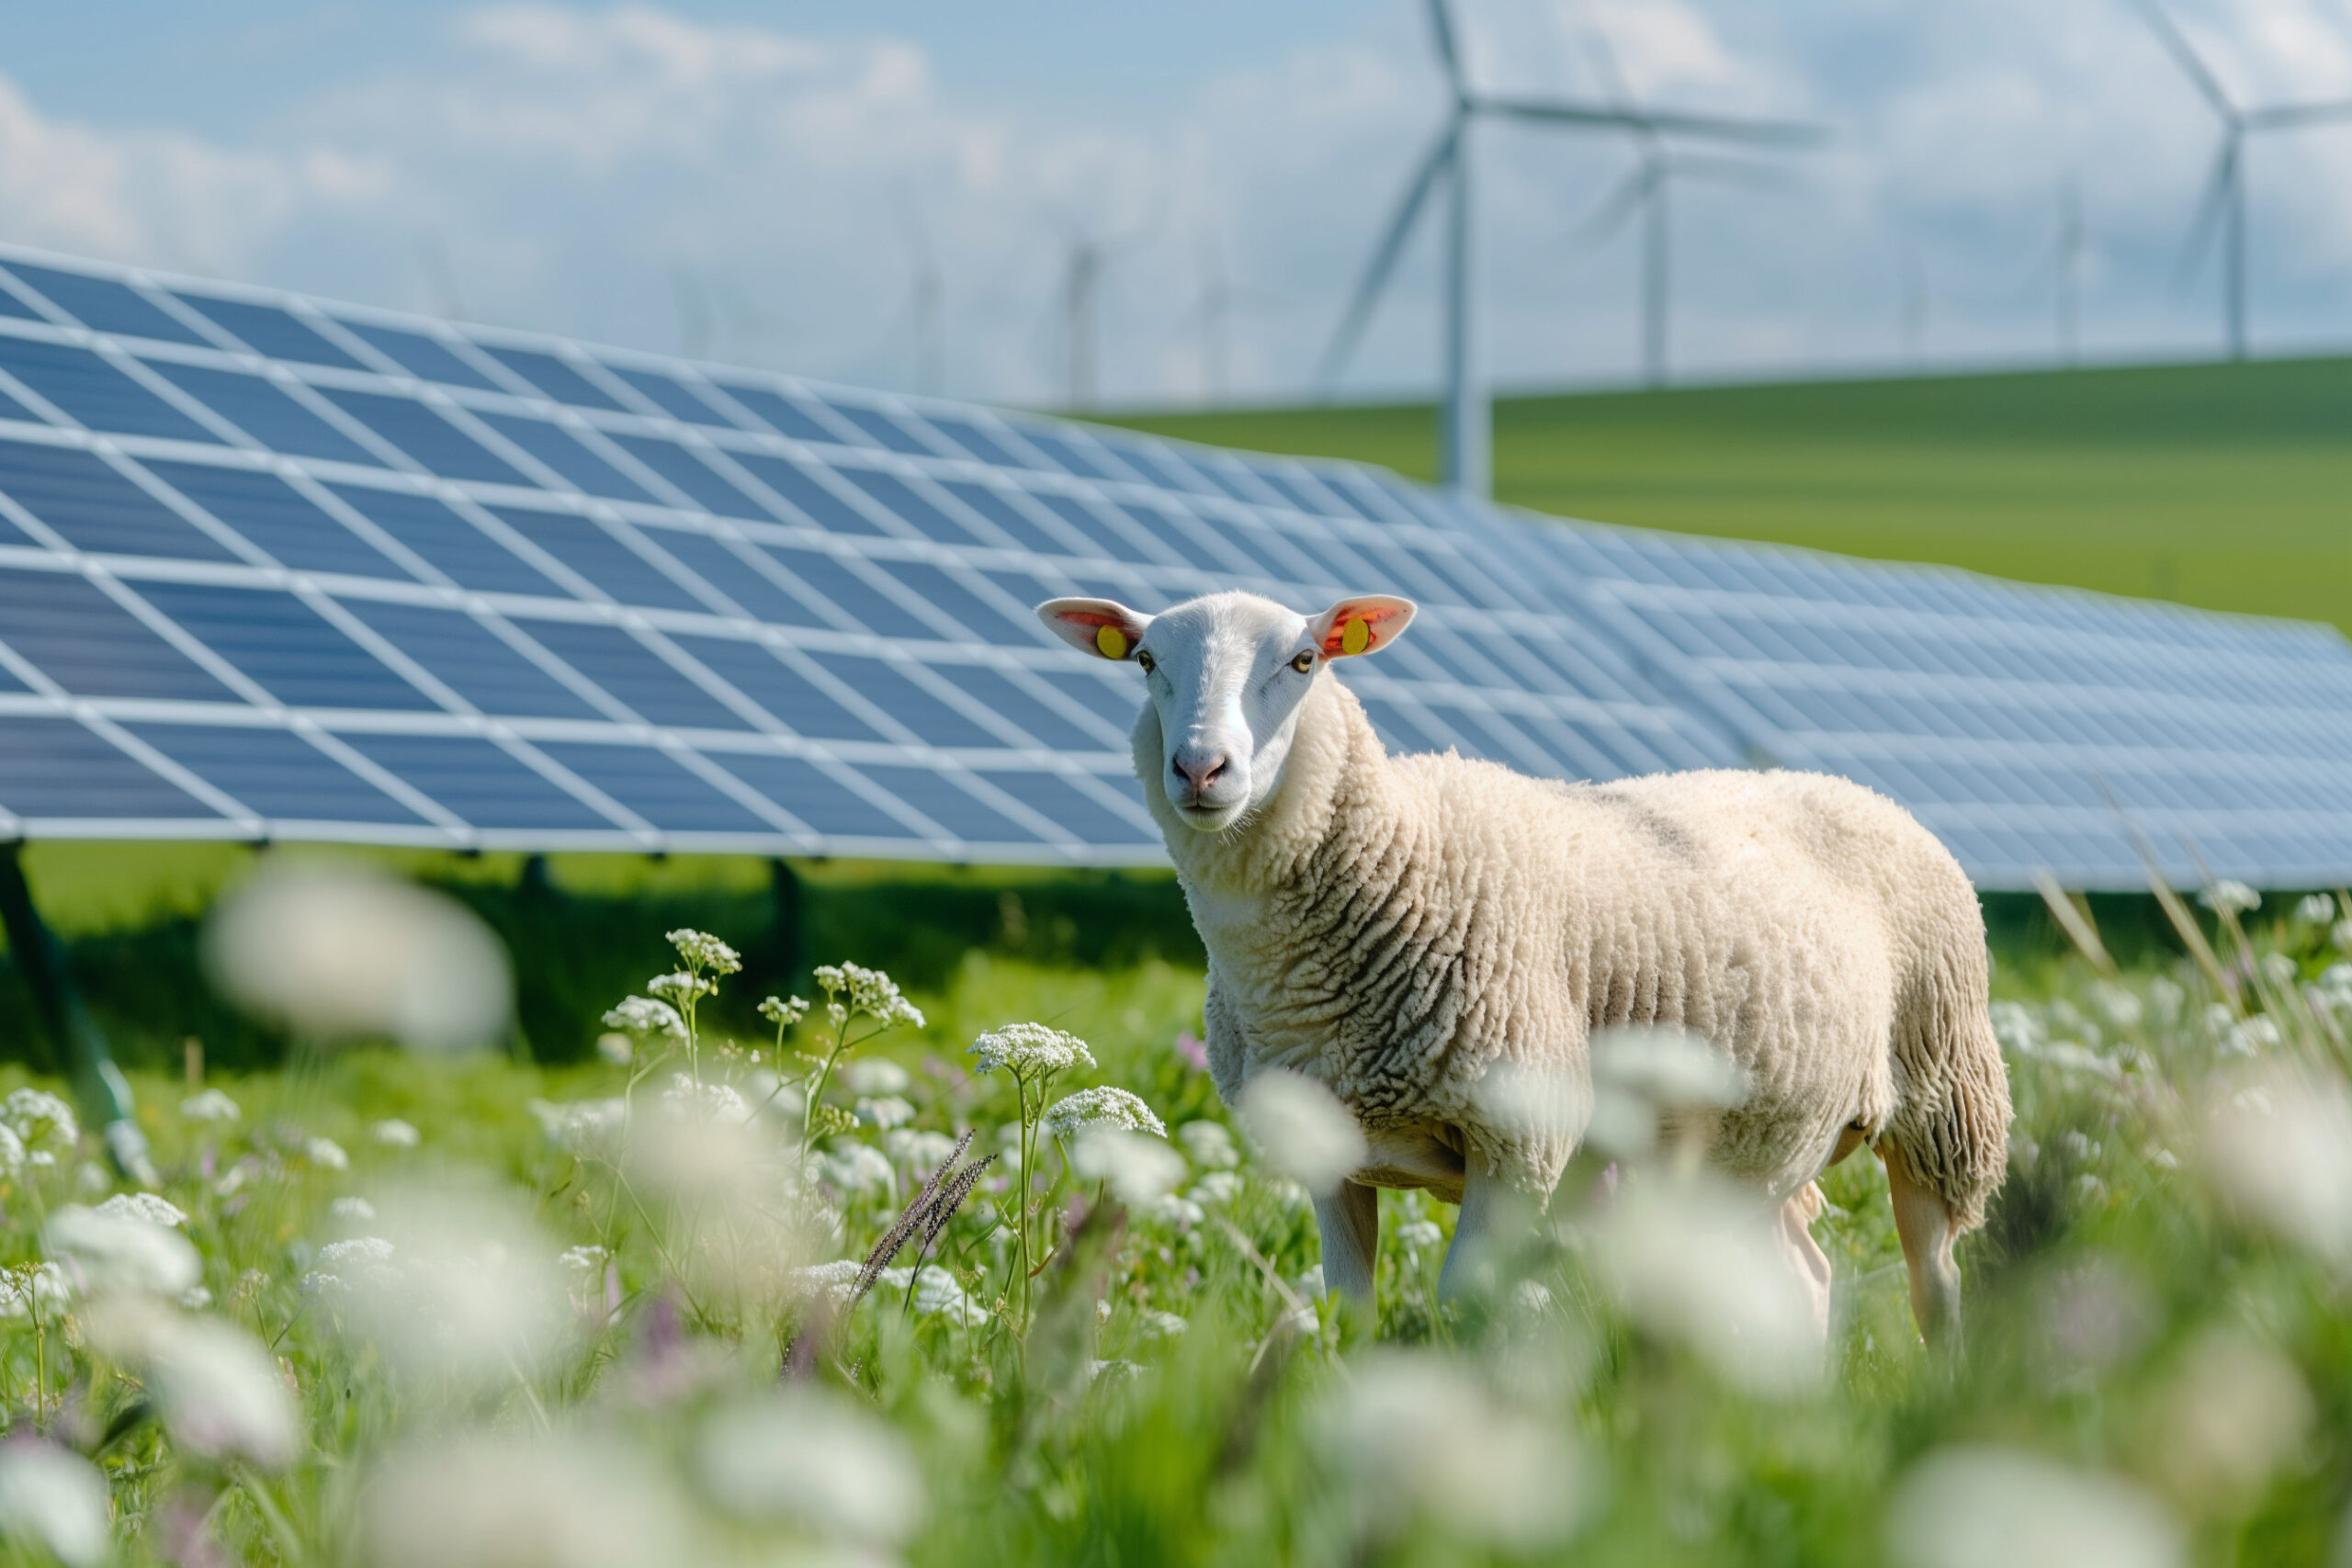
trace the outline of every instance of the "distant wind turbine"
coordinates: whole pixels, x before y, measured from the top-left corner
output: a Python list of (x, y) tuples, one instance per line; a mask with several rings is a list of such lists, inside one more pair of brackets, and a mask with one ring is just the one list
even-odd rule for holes
[(1097, 400), (1102, 297), (1107, 269), (1119, 252), (1142, 239), (1148, 231), (1137, 231), (1106, 241), (1073, 223), (1069, 226), (1059, 298), (1065, 351), (1067, 406), (1073, 410), (1093, 409)]
[(1176, 330), (1197, 332), (1203, 396), (1211, 403), (1221, 401), (1230, 389), (1231, 327), (1236, 311), (1254, 304), (1261, 306), (1278, 302), (1278, 297), (1267, 291), (1234, 284), (1225, 264), (1222, 248), (1214, 233), (1204, 231), (1198, 249), (1201, 286), (1199, 294), (1179, 319)]
[(944, 316), (944, 288), (937, 256), (920, 212), (910, 204), (904, 209), (904, 227), (912, 265), (907, 310), (913, 334), (916, 390), (927, 395), (939, 395), (944, 385), (945, 358)]
[(2231, 360), (2244, 360), (2247, 344), (2247, 223), (2243, 143), (2249, 134), (2352, 119), (2352, 99), (2256, 107), (2242, 106), (2228, 91), (2157, 0), (2137, 0), (2138, 6), (2158, 40), (2221, 121), (2222, 136), (2184, 248), (2181, 269), (2184, 279), (2192, 276), (2218, 229), (2222, 251), (2222, 299), (2225, 338)]
[(1318, 382), (1327, 389), (1334, 386), (1363, 333), (1424, 208), (1442, 184), (1446, 193), (1442, 366), (1441, 471), (1448, 487), (1483, 498), (1491, 489), (1491, 413), (1474, 318), (1475, 256), (1470, 136), (1479, 119), (1497, 118), (1567, 129), (1604, 129), (1759, 143), (1804, 143), (1823, 134), (1815, 127), (1729, 119), (1712, 116), (1647, 111), (1558, 99), (1529, 99), (1480, 93), (1467, 78), (1448, 0), (1426, 0), (1435, 51), (1451, 96), (1447, 115), (1407, 183), (1402, 197), (1370, 256), (1318, 367)]
[[(1663, 130), (1646, 123), (1632, 127), (1637, 158), (1635, 166), (1579, 227), (1584, 236), (1598, 243), (1638, 213), (1642, 220), (1642, 334), (1644, 382), (1655, 389), (1668, 380), (1671, 299), (1671, 185), (1677, 177), (1709, 179), (1757, 188), (1786, 189), (1789, 182), (1776, 172), (1747, 160), (1673, 151)], [(1631, 114), (1642, 112), (1633, 102), (1604, 36), (1593, 34), (1594, 54), (1609, 82), (1612, 98)]]

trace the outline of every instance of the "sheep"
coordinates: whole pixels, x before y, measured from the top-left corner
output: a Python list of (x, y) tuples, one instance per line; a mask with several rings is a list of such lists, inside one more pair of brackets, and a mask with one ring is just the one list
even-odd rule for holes
[[(1698, 771), (1585, 784), (1540, 780), (1453, 753), (1389, 757), (1332, 663), (1385, 649), (1407, 630), (1417, 607), (1392, 595), (1354, 595), (1309, 618), (1256, 595), (1226, 592), (1149, 615), (1102, 598), (1058, 598), (1036, 607), (1046, 625), (1084, 652), (1140, 666), (1148, 694), (1132, 733), (1135, 765), (1208, 954), (1207, 1059), (1217, 1090), (1234, 1105), (1254, 1075), (1283, 1067), (1321, 1081), (1359, 1120), (1370, 1150), (1363, 1168), (1315, 1201), (1329, 1285), (1368, 1300), (1378, 1232), (1377, 1189), (1421, 1187), (1463, 1211), (1440, 1280), (1452, 1292), (1510, 1189), (1547, 1198), (1580, 1140), (1589, 1107), (1592, 1032), (1623, 1024), (1679, 1025), (1707, 1039), (1746, 1072), (1750, 1092), (1717, 1122), (1706, 1158), (1774, 1203), (1792, 1258), (1826, 1292), (1829, 1264), (1809, 1234), (1821, 1171), (1867, 1142), (1885, 1164), (1917, 1321), (1932, 1339), (1958, 1324), (1954, 1241), (1979, 1224), (2005, 1171), (2009, 1086), (1988, 1019), (1986, 944), (1973, 888), (1949, 852), (1902, 807), (1850, 780), (1793, 772)], [(1559, 1116), (1514, 1115), (1494, 1088), (1517, 1074), (1546, 1074), (1570, 1086)]]

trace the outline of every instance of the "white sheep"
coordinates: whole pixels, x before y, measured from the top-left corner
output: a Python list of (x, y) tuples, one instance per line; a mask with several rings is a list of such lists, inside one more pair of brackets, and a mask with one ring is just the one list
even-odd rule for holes
[[(1371, 1292), (1379, 1187), (1425, 1188), (1463, 1210), (1442, 1280), (1453, 1289), (1505, 1187), (1548, 1195), (1579, 1141), (1589, 1109), (1589, 1034), (1613, 1024), (1677, 1024), (1709, 1040), (1745, 1069), (1750, 1092), (1719, 1121), (1707, 1157), (1778, 1204), (1786, 1243), (1825, 1303), (1828, 1265), (1809, 1233), (1821, 1171), (1865, 1141), (1884, 1159), (1918, 1322), (1931, 1335), (1957, 1318), (1956, 1237), (1979, 1225), (2005, 1168), (2008, 1082), (1987, 1017), (1987, 957), (1973, 890), (1948, 852), (1899, 806), (1838, 777), (1782, 772), (1695, 771), (1595, 784), (1542, 781), (1452, 753), (1389, 758), (1332, 660), (1383, 649), (1406, 629), (1416, 607), (1392, 596), (1353, 596), (1310, 618), (1253, 595), (1222, 592), (1149, 616), (1106, 599), (1054, 599), (1038, 615), (1082, 650), (1141, 666), (1148, 695), (1133, 733), (1136, 763), (1209, 956), (1207, 1059), (1220, 1094), (1236, 1104), (1253, 1074), (1281, 1066), (1321, 1081), (1358, 1117), (1371, 1151), (1363, 1168), (1316, 1202), (1329, 1281), (1363, 1297)], [(1544, 1077), (1567, 1086), (1561, 1114), (1531, 1116), (1497, 1085)]]

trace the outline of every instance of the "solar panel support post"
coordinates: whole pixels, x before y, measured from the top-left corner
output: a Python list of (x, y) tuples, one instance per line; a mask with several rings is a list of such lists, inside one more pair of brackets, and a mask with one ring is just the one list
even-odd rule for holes
[(11, 844), (0, 855), (0, 923), (17, 967), (24, 978), (52, 1050), (54, 1065), (70, 1078), (85, 1121), (97, 1127), (109, 1159), (125, 1177), (151, 1188), (158, 1182), (144, 1137), (136, 1122), (131, 1089), (112, 1059), (107, 1041), (89, 1014), (67, 965), (63, 947), (40, 916), (21, 865), (21, 844)]
[(787, 991), (802, 964), (802, 887), (797, 874), (784, 858), (771, 860), (771, 874), (774, 927), (774, 946), (779, 990)]

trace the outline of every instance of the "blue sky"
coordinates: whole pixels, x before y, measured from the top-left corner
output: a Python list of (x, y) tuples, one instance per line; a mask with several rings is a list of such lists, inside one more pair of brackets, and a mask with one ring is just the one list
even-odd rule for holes
[[(938, 261), (947, 391), (994, 400), (1054, 402), (1068, 362), (1057, 296), (1074, 236), (1115, 238), (1102, 296), (1101, 385), (1114, 403), (1296, 397), (1401, 178), (1442, 107), (1418, 6), (1396, 0), (1195, 0), (1182, 7), (1019, 1), (567, 6), (546, 0), (211, 0), (201, 6), (125, 3), (19, 9), (0, 69), (0, 237), (69, 252), (771, 366), (847, 380), (909, 387), (921, 374), (912, 312), (919, 231)], [(1475, 71), (1494, 86), (1593, 96), (1606, 91), (1592, 40), (1603, 37), (1636, 94), (1659, 104), (1815, 117), (1838, 128), (1831, 148), (1797, 161), (1783, 189), (1689, 185), (1676, 197), (1675, 367), (1687, 378), (2033, 360), (2054, 353), (2052, 254), (2062, 184), (2082, 191), (2084, 346), (2094, 359), (2206, 353), (2218, 335), (2212, 270), (2176, 287), (2180, 241), (2215, 144), (2215, 121), (2121, 0), (1460, 0)], [(1577, 229), (1630, 165), (1621, 141), (1495, 130), (1477, 147), (1487, 339), (1498, 375), (1520, 385), (1607, 384), (1636, 367), (1635, 255), (1630, 233), (1590, 243)], [(2283, 354), (2352, 344), (2352, 127), (2257, 141), (2250, 151), (2256, 345)], [(2170, 0), (2230, 89), (2250, 100), (2352, 96), (2352, 0)], [(1351, 378), (1362, 394), (1425, 387), (1433, 367), (1433, 256), (1414, 253)], [(1219, 376), (1198, 305), (1215, 270), (1238, 291)]]

